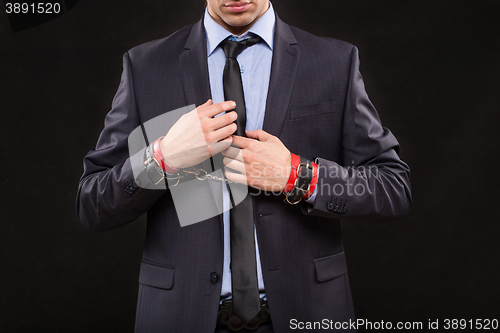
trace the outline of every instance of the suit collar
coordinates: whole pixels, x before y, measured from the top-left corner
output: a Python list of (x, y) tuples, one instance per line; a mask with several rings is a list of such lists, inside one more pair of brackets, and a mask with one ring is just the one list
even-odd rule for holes
[(184, 46), (184, 49), (189, 50), (193, 49), (195, 47), (203, 41), (206, 43), (206, 37), (205, 30), (203, 26), (203, 15), (201, 19), (202, 20), (200, 20), (192, 26), (190, 33), (188, 37)]
[(278, 36), (282, 38), (285, 42), (291, 45), (297, 44), (297, 42), (293, 33), (291, 30), (289, 25), (285, 23), (279, 18), (277, 14), (276, 15), (275, 38)]

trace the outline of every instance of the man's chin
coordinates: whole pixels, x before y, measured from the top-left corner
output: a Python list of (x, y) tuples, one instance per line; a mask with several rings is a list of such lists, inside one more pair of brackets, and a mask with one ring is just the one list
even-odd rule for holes
[(242, 29), (251, 25), (252, 21), (251, 21), (242, 17), (237, 17), (239, 18), (233, 18), (235, 19), (225, 21), (227, 25), (237, 29)]

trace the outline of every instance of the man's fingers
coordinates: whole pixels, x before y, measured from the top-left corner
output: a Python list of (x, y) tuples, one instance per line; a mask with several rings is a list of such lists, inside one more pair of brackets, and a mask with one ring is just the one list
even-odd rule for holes
[(225, 113), (227, 114), (220, 115), (216, 117), (207, 119), (204, 128), (205, 131), (213, 131), (228, 125), (234, 122), (237, 118), (237, 113), (233, 111), (229, 112)]
[(223, 112), (234, 110), (236, 103), (232, 101), (224, 101), (226, 102), (222, 102), (215, 104), (210, 105), (206, 107), (200, 108), (199, 113), (200, 117), (205, 116), (210, 118), (215, 116)]
[(245, 167), (243, 163), (241, 161), (225, 157), (223, 160), (224, 165), (229, 168), (234, 170), (240, 173), (245, 174)]
[(263, 130), (256, 130), (252, 131), (246, 131), (246, 134), (248, 138), (251, 138), (256, 139), (260, 141), (266, 141), (273, 137), (272, 135), (268, 133)]
[[(243, 159), (241, 149), (232, 146), (230, 147), (229, 147), (221, 153), (223, 154), (223, 155), (232, 159), (238, 159), (239, 161), (243, 161)], [(232, 138), (234, 138), (233, 136)]]
[(218, 142), (230, 136), (235, 132), (237, 128), (236, 124), (232, 123), (228, 125), (218, 129), (214, 131), (209, 131), (208, 133), (204, 133), (206, 141), (212, 143)]
[(235, 173), (230, 171), (226, 169), (224, 173), (226, 178), (236, 183), (244, 184), (247, 185), (247, 179), (245, 175), (243, 174)]
[(215, 155), (225, 150), (230, 146), (232, 142), (232, 138), (230, 137), (227, 138), (219, 142), (209, 144), (211, 153), (211, 156)]
[(233, 135), (233, 145), (242, 148), (248, 148), (249, 144), (256, 140), (255, 139), (242, 137), (241, 136)]
[(204, 104), (198, 106), (197, 108), (201, 108), (209, 106), (213, 104), (213, 103), (212, 99), (208, 99)]
[[(219, 141), (219, 143), (227, 143), (231, 144), (233, 140), (232, 136), (229, 136), (223, 140)], [(229, 146), (225, 148), (225, 150), (230, 147), (231, 146)]]

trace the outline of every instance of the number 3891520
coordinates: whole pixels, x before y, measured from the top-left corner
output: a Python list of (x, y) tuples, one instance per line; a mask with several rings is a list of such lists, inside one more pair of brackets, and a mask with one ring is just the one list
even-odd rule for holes
[(59, 3), (6, 3), (6, 13), (9, 14), (57, 14), (61, 12), (61, 4)]

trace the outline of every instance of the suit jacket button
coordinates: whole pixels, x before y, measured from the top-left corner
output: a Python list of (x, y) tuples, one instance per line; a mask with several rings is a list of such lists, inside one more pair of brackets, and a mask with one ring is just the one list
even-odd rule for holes
[(328, 211), (332, 211), (334, 207), (334, 204), (332, 202), (328, 202), (326, 207)]
[(340, 209), (339, 205), (335, 204), (334, 205), (333, 212), (336, 213), (338, 213)]
[(217, 283), (218, 281), (218, 275), (217, 273), (213, 271), (213, 272), (210, 273), (210, 278), (213, 283)]

